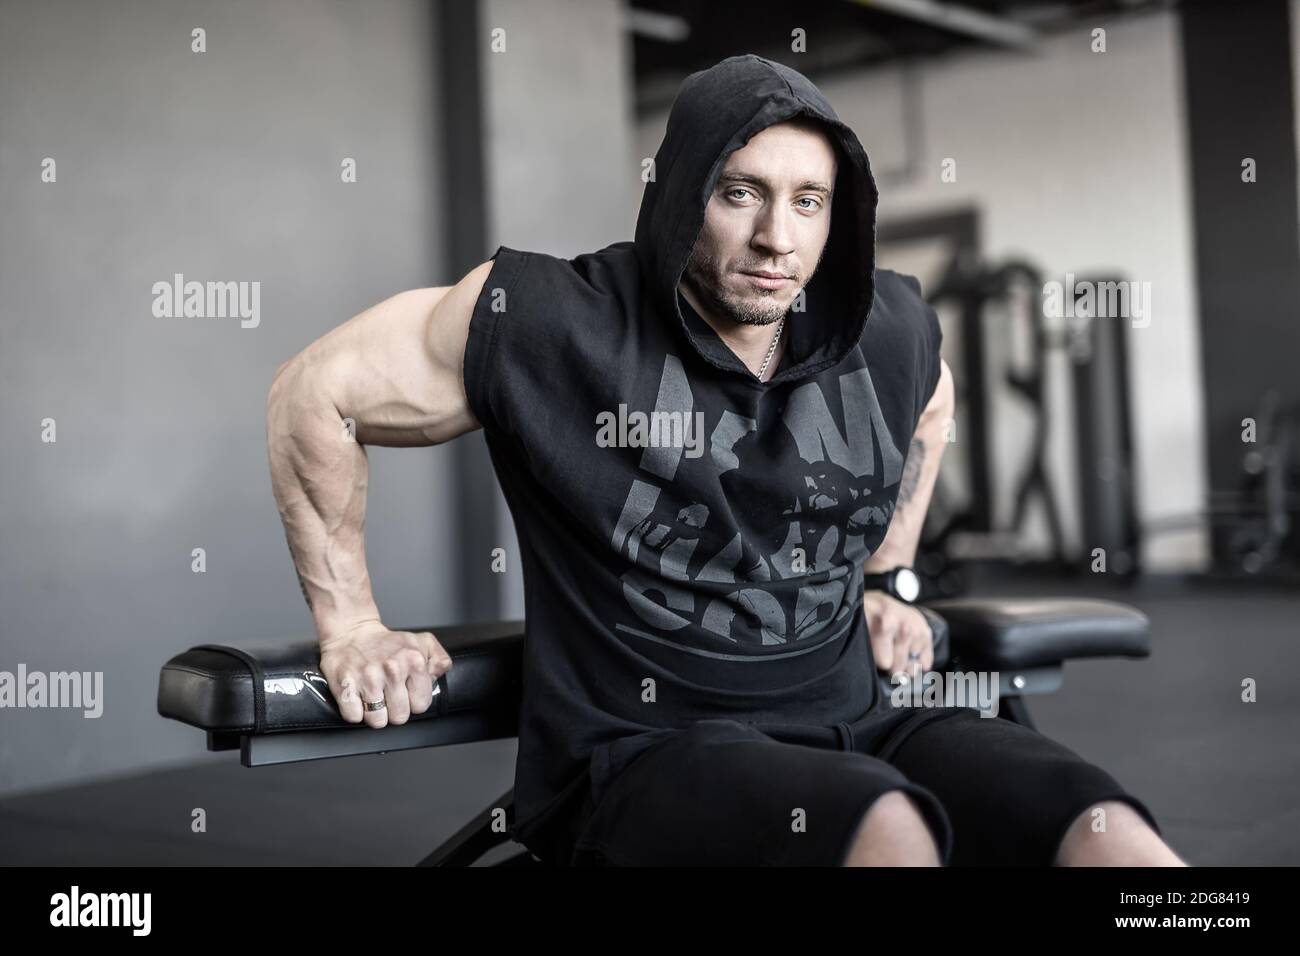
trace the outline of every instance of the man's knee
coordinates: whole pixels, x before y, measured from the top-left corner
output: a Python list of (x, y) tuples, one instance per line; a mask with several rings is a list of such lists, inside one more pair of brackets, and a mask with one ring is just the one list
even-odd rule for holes
[(923, 813), (911, 797), (904, 791), (894, 789), (874, 800), (857, 827), (844, 861), (845, 866), (940, 866), (939, 850)]
[[(1145, 817), (1130, 804), (1121, 800), (1104, 800), (1080, 812), (1071, 823), (1059, 845), (1052, 862), (1059, 866), (1185, 866), (1189, 865), (1170, 848), (1150, 825)], [(1101, 820), (1100, 829), (1095, 825)]]

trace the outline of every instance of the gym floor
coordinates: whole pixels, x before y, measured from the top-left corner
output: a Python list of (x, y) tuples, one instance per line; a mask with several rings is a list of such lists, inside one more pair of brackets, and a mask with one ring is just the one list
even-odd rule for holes
[[(1065, 686), (1056, 694), (1029, 702), (1040, 730), (1107, 769), (1153, 809), (1172, 847), (1193, 865), (1300, 865), (1300, 698), (1293, 684), (1300, 672), (1300, 590), (1158, 578), (1115, 590), (1098, 589), (1096, 581), (1034, 579), (1018, 573), (1014, 584), (991, 577), (979, 580), (973, 593), (1004, 596), (1065, 595), (1105, 597), (1136, 605), (1152, 619), (1153, 653), (1149, 659), (1068, 663)], [(502, 741), (249, 770), (241, 767), (235, 753), (206, 754), (185, 766), (0, 800), (0, 858), (8, 864), (71, 865), (410, 865), (507, 790), (512, 782), (516, 741)], [(1241, 702), (1241, 681), (1248, 676), (1257, 680), (1258, 702)], [(207, 832), (191, 833), (191, 812), (199, 806), (206, 811)], [(512, 846), (497, 848), (487, 862), (518, 851)]]

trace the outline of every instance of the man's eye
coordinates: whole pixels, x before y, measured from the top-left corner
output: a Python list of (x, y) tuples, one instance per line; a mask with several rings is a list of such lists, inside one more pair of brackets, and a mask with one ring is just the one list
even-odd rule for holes
[(734, 187), (728, 191), (728, 195), (733, 197), (737, 193), (747, 193), (751, 192), (746, 188), (742, 187)]
[(804, 209), (815, 209), (820, 208), (820, 202), (812, 197), (801, 197), (800, 202), (807, 201), (814, 204), (811, 206), (805, 206)]

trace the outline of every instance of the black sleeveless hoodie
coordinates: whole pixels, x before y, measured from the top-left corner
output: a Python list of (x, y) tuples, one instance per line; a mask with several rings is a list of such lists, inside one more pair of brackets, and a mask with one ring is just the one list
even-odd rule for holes
[[(914, 279), (874, 267), (877, 189), (863, 147), (814, 85), (794, 69), (747, 54), (688, 76), (677, 95), (641, 206), (634, 239), (569, 259), (500, 247), (471, 319), (463, 373), (471, 409), (485, 430), (492, 461), (516, 525), (525, 584), (526, 638), (516, 783), (515, 837), (542, 856), (553, 830), (646, 746), (695, 720), (724, 717), (756, 724), (833, 726), (888, 704), (879, 693), (862, 608), (863, 563), (886, 536), (911, 435), (939, 379), (940, 330)], [(786, 350), (772, 379), (760, 382), (682, 298), (677, 287), (725, 159), (757, 132), (798, 115), (819, 119), (835, 144), (838, 166), (827, 249), (805, 292), (805, 311), (788, 315)]]

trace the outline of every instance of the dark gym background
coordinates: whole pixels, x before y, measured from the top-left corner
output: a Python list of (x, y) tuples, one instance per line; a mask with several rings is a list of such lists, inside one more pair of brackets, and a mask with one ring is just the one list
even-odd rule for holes
[[(1152, 806), (1172, 847), (1194, 865), (1300, 863), (1298, 486), (1300, 482), (1300, 244), (1297, 167), (1300, 0), (1212, 3), (967, 1), (945, 11), (930, 3), (616, 0), (228, 0), (224, 2), (0, 0), (0, 669), (104, 671), (105, 711), (98, 720), (67, 710), (0, 710), (0, 860), (12, 863), (412, 863), (512, 782), (514, 740), (248, 771), (154, 709), (159, 665), (191, 644), (307, 634), (309, 626), (270, 491), (263, 435), (265, 393), (277, 365), (333, 326), (404, 288), (451, 284), (500, 244), (569, 256), (632, 236), (643, 157), (653, 157), (676, 86), (687, 73), (742, 51), (778, 58), (811, 76), (866, 145), (881, 185), (881, 264), (918, 275), (945, 323), (945, 356), (957, 377), (960, 411), (918, 562), (945, 593), (1089, 595), (1131, 602), (1152, 617), (1154, 655), (1145, 661), (1071, 662), (1063, 690), (1034, 704), (1039, 728), (1104, 766)], [(408, 627), (523, 615), (513, 535), (478, 434), (440, 449), (372, 449), (366, 556), (386, 621)], [(151, 285), (174, 275), (261, 283), (261, 323), (153, 317)], [(1150, 283), (1150, 320), (1068, 324), (1041, 314), (1043, 283), (1067, 278)], [(506, 548), (511, 574), (482, 574), (491, 546)], [(191, 833), (189, 811), (207, 809), (209, 832)], [(41, 442), (42, 420), (57, 421), (57, 443)], [(1257, 680), (1258, 702), (1241, 701), (1243, 679)], [(341, 182), (340, 163), (356, 160), (357, 182)], [(192, 572), (192, 549), (205, 549), (206, 571)], [(1093, 570), (1093, 548), (1105, 548), (1107, 571)], [(206, 52), (191, 51), (194, 29), (205, 30)]]

